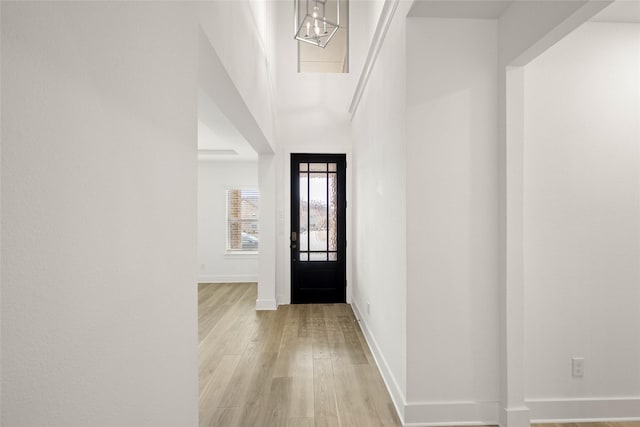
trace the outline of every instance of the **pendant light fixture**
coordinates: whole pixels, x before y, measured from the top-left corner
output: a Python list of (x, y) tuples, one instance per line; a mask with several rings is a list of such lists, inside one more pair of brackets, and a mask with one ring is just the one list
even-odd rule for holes
[(338, 30), (340, 23), (339, 0), (295, 0), (295, 10), (294, 23), (295, 39), (323, 48), (328, 44)]

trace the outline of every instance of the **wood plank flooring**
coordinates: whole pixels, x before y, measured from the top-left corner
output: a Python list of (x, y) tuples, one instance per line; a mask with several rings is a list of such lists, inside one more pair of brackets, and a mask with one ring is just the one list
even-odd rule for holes
[(345, 304), (290, 305), (280, 307), (275, 311), (255, 311), (256, 283), (228, 284), (199, 284), (199, 356), (200, 426), (242, 427), (334, 427), (378, 427), (401, 426), (392, 403), (350, 306)]
[[(277, 311), (255, 311), (256, 283), (229, 284), (199, 284), (199, 353), (200, 427), (245, 427), (378, 427), (401, 426), (375, 363), (349, 305), (343, 304), (296, 305), (280, 306)], [(601, 423), (532, 424), (532, 427), (640, 427), (640, 422)]]
[(628, 422), (602, 422), (580, 423), (557, 423), (535, 424), (531, 424), (531, 427), (640, 427), (640, 421)]

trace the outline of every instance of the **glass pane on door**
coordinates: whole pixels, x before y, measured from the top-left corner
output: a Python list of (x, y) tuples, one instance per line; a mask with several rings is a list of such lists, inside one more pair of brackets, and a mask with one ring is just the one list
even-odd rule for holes
[(310, 199), (309, 204), (309, 246), (310, 250), (319, 251), (327, 251), (327, 224), (328, 220), (327, 201), (327, 173), (311, 173), (309, 183), (309, 195)]
[(338, 199), (337, 168), (335, 163), (301, 163), (299, 169), (299, 235), (300, 261), (337, 261), (337, 250), (338, 246), (337, 225)]
[[(299, 196), (300, 200), (299, 238), (299, 245), (301, 253), (300, 259), (302, 260), (302, 253), (308, 250), (308, 236), (309, 212), (308, 208), (309, 202), (309, 196), (308, 173), (300, 173), (299, 184), (300, 182), (300, 192)], [(301, 170), (303, 165), (301, 163)], [(306, 164), (304, 164), (306, 171)]]

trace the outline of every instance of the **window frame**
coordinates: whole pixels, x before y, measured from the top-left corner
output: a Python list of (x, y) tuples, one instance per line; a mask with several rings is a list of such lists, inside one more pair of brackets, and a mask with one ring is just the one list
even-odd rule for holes
[[(225, 255), (238, 255), (242, 256), (249, 255), (255, 255), (259, 253), (260, 244), (258, 239), (257, 249), (236, 249), (232, 248), (230, 236), (231, 231), (230, 229), (232, 221), (254, 223), (258, 231), (257, 235), (260, 236), (259, 227), (260, 194), (258, 189), (254, 187), (249, 187), (244, 186), (240, 187), (227, 188), (225, 191), (225, 222), (226, 231), (225, 235), (226, 247)], [(243, 191), (252, 192), (256, 193), (257, 207), (256, 219), (232, 219), (230, 213), (230, 191), (240, 191), (242, 195)]]

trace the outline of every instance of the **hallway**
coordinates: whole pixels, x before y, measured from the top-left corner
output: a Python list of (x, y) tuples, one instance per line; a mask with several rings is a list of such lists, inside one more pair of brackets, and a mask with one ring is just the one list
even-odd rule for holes
[(302, 426), (401, 426), (374, 361), (349, 305), (343, 304), (293, 305), (280, 306), (277, 311), (255, 311), (256, 283), (200, 284), (198, 289), (199, 309), (199, 390), (200, 426), (281, 426), (285, 427)]

